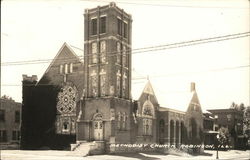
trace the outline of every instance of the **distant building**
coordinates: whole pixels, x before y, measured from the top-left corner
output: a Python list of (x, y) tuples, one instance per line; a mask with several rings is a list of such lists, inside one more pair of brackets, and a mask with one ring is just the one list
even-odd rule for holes
[[(218, 125), (218, 129), (221, 127), (227, 127), (231, 136), (230, 142), (233, 148), (238, 149), (236, 148), (240, 148), (245, 145), (244, 144), (243, 127), (243, 111), (241, 111), (234, 109), (215, 109), (211, 110), (207, 110), (210, 112), (214, 115), (215, 120)], [(217, 129), (217, 128), (215, 129), (216, 131)]]
[(21, 108), (21, 103), (16, 102), (10, 98), (6, 96), (4, 96), (0, 98), (0, 143), (0, 149), (7, 149), (13, 148), (17, 149), (19, 145), (20, 136), (20, 132)]
[(205, 148), (210, 149), (215, 149), (208, 146), (209, 145), (214, 145), (216, 141), (216, 136), (218, 133), (218, 126), (216, 122), (218, 122), (215, 119), (213, 114), (209, 112), (205, 112), (204, 114), (203, 112), (203, 119), (204, 135), (204, 142)]
[(140, 97), (136, 100), (132, 100), (131, 90), (132, 86), (131, 68), (131, 45), (132, 17), (113, 3), (107, 5), (91, 9), (86, 9), (84, 15), (85, 19), (84, 50), (84, 61), (77, 56), (75, 51), (69, 46), (65, 42), (39, 81), (36, 76), (29, 77), (25, 75), (23, 77), (23, 101), (22, 132), (21, 149), (35, 149), (43, 147), (48, 147), (54, 149), (69, 149), (71, 144), (71, 150), (79, 150), (89, 148), (92, 154), (107, 152), (117, 152), (136, 151), (131, 148), (112, 147), (112, 144), (137, 143), (144, 143), (149, 144), (156, 143), (172, 145), (178, 147), (182, 144), (203, 144), (203, 125), (202, 108), (195, 87), (195, 83), (191, 83), (191, 90), (188, 95), (188, 102), (183, 107), (186, 111), (162, 107), (157, 100), (150, 81), (145, 85)]

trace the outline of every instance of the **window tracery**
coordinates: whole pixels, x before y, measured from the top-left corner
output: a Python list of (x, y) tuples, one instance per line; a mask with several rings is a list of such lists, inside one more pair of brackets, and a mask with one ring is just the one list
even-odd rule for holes
[(154, 126), (152, 126), (154, 114), (154, 107), (152, 103), (151, 104), (150, 100), (146, 100), (146, 101), (143, 105), (142, 111), (143, 121), (143, 134), (146, 135), (152, 135), (152, 127)]
[(91, 83), (89, 84), (91, 84), (90, 87), (91, 95), (95, 97), (97, 96), (97, 88), (98, 84), (97, 80), (98, 82), (97, 78), (97, 74), (95, 70), (93, 70), (90, 76)]
[(117, 129), (120, 130), (121, 128), (120, 124), (121, 120), (121, 114), (122, 113), (118, 112), (118, 116), (117, 125)]
[(117, 59), (117, 63), (120, 64), (121, 60), (121, 53), (120, 55), (121, 49), (121, 45), (118, 41), (117, 43), (117, 57), (116, 55)]
[(70, 113), (74, 111), (75, 111), (76, 106), (76, 102), (77, 92), (76, 87), (68, 85), (67, 85), (63, 87), (58, 94), (58, 99), (57, 108), (58, 112), (62, 113), (60, 114)]
[(95, 42), (91, 44), (93, 45), (91, 46), (92, 50), (92, 63), (97, 63), (98, 62), (97, 55), (97, 43)]
[(127, 126), (126, 127), (127, 121), (127, 116), (126, 112), (120, 113), (122, 112), (118, 112), (117, 123), (117, 129), (120, 130), (126, 130)]
[(106, 41), (101, 41), (100, 45), (101, 47), (100, 46), (101, 50), (100, 48), (101, 57), (101, 61), (102, 63), (106, 62)]
[(126, 46), (123, 46), (123, 51), (122, 60), (123, 62), (122, 61), (123, 66), (127, 66), (127, 57)]
[(148, 100), (146, 100), (146, 101), (143, 105), (142, 114), (144, 117), (148, 117), (153, 118), (154, 116), (154, 107), (152, 103)]
[(144, 119), (143, 120), (143, 134), (146, 135), (152, 135), (152, 119), (148, 119), (146, 118)]
[(117, 85), (116, 89), (117, 93), (117, 96), (120, 96), (120, 92), (121, 86), (120, 88), (121, 79), (121, 75), (120, 70), (118, 70), (116, 76), (117, 74), (117, 81), (116, 79), (117, 83), (116, 81)]
[(123, 74), (122, 89), (122, 92), (124, 94), (122, 94), (124, 98), (126, 94), (126, 84), (127, 76), (125, 72)]
[(100, 73), (100, 77), (101, 91), (101, 96), (105, 96), (106, 92), (106, 73), (104, 69), (102, 69)]

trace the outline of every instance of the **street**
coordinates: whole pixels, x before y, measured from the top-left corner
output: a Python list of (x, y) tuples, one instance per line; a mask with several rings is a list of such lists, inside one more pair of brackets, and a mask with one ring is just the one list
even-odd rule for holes
[[(130, 159), (137, 160), (151, 160), (172, 159), (207, 159), (211, 160), (212, 159), (216, 159), (216, 151), (206, 150), (203, 155), (191, 156), (193, 155), (183, 154), (174, 154), (165, 155), (158, 153), (125, 153), (117, 155), (98, 155), (83, 157), (78, 157), (73, 155), (73, 152), (69, 151), (56, 151), (52, 150), (42, 151), (34, 151), (12, 150), (2, 150), (1, 153), (1, 160), (58, 160), (56, 159), (65, 160), (98, 160), (126, 160)], [(245, 151), (231, 150), (229, 151), (219, 151), (219, 159), (237, 159), (250, 160), (250, 151)]]

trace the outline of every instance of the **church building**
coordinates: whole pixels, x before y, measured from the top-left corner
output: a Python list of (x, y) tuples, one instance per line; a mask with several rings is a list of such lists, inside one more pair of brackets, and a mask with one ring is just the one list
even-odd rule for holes
[(203, 126), (202, 111), (194, 83), (191, 84), (191, 89), (189, 101), (186, 107), (186, 112), (161, 106), (157, 99), (150, 81), (148, 81), (138, 100), (133, 100), (131, 95), (132, 91), (131, 74), (132, 45), (131, 41), (132, 31), (132, 17), (122, 9), (118, 8), (114, 2), (110, 4), (91, 9), (86, 9), (84, 15), (84, 52), (82, 56), (78, 54), (65, 42), (39, 81), (36, 76), (29, 77), (23, 74), (23, 98), (21, 136), (21, 149), (39, 149), (44, 147), (52, 149), (70, 149), (76, 151), (80, 151), (87, 146), (92, 154), (99, 153), (119, 152), (124, 150), (118, 148), (111, 148), (112, 144), (168, 144), (178, 147), (182, 144), (202, 144), (203, 140)]

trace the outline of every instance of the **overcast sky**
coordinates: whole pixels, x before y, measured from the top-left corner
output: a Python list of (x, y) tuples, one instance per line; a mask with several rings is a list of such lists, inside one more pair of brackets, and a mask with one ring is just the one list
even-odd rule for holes
[[(178, 48), (133, 54), (132, 58), (133, 78), (132, 82), (133, 98), (136, 99), (142, 90), (147, 80), (139, 78), (148, 76), (152, 84), (160, 105), (166, 107), (173, 107), (177, 102), (184, 101), (180, 97), (189, 91), (191, 81), (195, 82), (198, 94), (203, 110), (214, 108), (228, 108), (233, 101), (237, 103), (243, 103), (249, 106), (250, 78), (249, 62), (250, 50), (249, 43), (250, 39), (248, 37)], [(165, 1), (161, 0), (149, 1), (138, 0), (132, 1), (124, 0), (116, 1), (116, 5), (132, 15), (133, 20), (132, 29), (132, 47), (133, 49), (213, 37), (245, 32), (249, 32), (249, 0), (205, 0)], [(55, 1), (2, 0), (1, 3), (1, 63), (5, 62), (49, 59), (53, 59), (64, 42), (83, 49), (84, 35), (84, 9), (108, 4), (108, 1)], [(18, 102), (22, 102), (22, 90), (21, 86), (22, 74), (33, 75), (37, 75), (39, 79), (48, 67), (49, 63), (42, 64), (16, 65), (1, 66), (1, 95), (5, 94), (11, 97)], [(80, 55), (84, 55), (79, 51)], [(188, 106), (180, 106), (185, 108)]]

